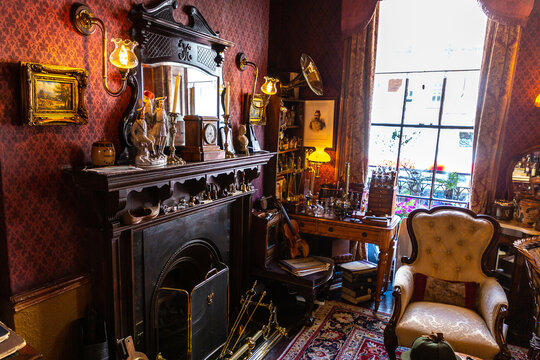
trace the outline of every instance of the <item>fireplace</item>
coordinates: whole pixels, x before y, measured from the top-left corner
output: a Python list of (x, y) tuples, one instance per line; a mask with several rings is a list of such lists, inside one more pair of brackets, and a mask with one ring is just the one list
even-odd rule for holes
[(230, 218), (231, 211), (230, 206), (225, 205), (179, 218), (172, 221), (135, 232), (133, 237), (134, 259), (134, 268), (135, 316), (136, 330), (134, 337), (136, 349), (143, 349), (152, 357), (160, 351), (167, 360), (182, 359), (205, 359), (225, 342), (227, 331), (228, 293), (230, 256), (230, 227), (226, 219)]
[[(93, 279), (97, 291), (92, 292), (97, 309), (106, 320), (110, 352), (120, 358), (116, 350), (116, 339), (133, 336), (136, 350), (146, 352), (150, 359), (155, 359), (158, 350), (169, 351), (180, 350), (189, 359), (189, 343), (184, 344), (185, 351), (170, 343), (189, 331), (188, 324), (190, 311), (192, 328), (191, 350), (194, 359), (202, 358), (213, 349), (226, 331), (228, 304), (238, 304), (241, 295), (250, 285), (248, 277), (250, 241), (249, 236), (252, 196), (255, 191), (250, 183), (261, 174), (259, 167), (267, 163), (273, 154), (261, 153), (255, 155), (133, 172), (107, 173), (87, 171), (69, 171), (80, 192), (84, 220), (92, 231)], [(160, 203), (177, 202), (195, 195), (208, 184), (217, 189), (220, 196), (216, 199), (165, 213), (161, 212), (157, 217), (133, 224), (122, 223), (124, 213)], [(207, 322), (224, 324), (211, 329), (217, 331), (209, 336), (216, 340), (216, 344), (207, 344), (208, 335), (197, 338), (206, 331), (203, 325)], [(213, 292), (212, 309), (220, 307), (216, 313), (208, 318), (198, 316), (208, 309), (209, 296)], [(218, 288), (203, 281), (216, 276), (219, 284), (227, 284), (223, 277), (228, 277), (228, 287)], [(202, 299), (197, 302), (204, 308), (188, 307), (188, 293), (195, 304), (197, 295)], [(220, 190), (233, 188), (238, 190), (225, 192)], [(201, 337), (205, 346), (196, 343)], [(173, 314), (179, 317), (171, 320)], [(200, 294), (196, 289), (204, 289)]]

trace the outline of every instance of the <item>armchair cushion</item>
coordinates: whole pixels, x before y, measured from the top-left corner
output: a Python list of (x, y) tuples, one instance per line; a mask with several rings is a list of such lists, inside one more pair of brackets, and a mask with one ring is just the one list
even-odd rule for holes
[(508, 306), (508, 301), (504, 290), (495, 278), (489, 278), (483, 282), (479, 289), (477, 304), (478, 311), (482, 316), (494, 337), (495, 335), (496, 318), (502, 305)]
[(414, 276), (414, 290), (413, 301), (420, 301), (424, 300), (466, 307), (474, 310), (476, 306), (476, 295), (479, 284), (475, 282), (469, 282), (447, 281), (428, 276), (417, 272)]
[(399, 345), (403, 346), (410, 347), (416, 338), (422, 335), (427, 334), (441, 332), (444, 334), (444, 338), (451, 344), (455, 351), (474, 355), (483, 359), (493, 359), (500, 351), (499, 347), (482, 317), (474, 311), (469, 309), (452, 305), (423, 301), (410, 303), (407, 307), (401, 319), (396, 327), (395, 332), (399, 340)]

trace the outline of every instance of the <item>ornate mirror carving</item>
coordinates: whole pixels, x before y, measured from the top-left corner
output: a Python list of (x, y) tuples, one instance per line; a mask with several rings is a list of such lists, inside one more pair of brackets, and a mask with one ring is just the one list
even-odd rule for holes
[(189, 24), (184, 25), (175, 21), (172, 11), (178, 7), (177, 0), (165, 0), (152, 7), (148, 7), (143, 4), (134, 5), (128, 16), (133, 23), (129, 36), (140, 44), (137, 55), (140, 60), (140, 64), (135, 73), (129, 80), (132, 95), (120, 129), (120, 139), (123, 151), (118, 161), (125, 163), (133, 161), (135, 150), (129, 136), (131, 126), (136, 116), (136, 109), (140, 107), (144, 90), (152, 91), (156, 97), (166, 96), (167, 111), (172, 111), (176, 76), (180, 78), (179, 105), (178, 112), (182, 115), (193, 115), (219, 117), (219, 89), (221, 82), (224, 51), (234, 44), (219, 37), (219, 33), (212, 29), (197, 8), (193, 6), (183, 6), (189, 18)]

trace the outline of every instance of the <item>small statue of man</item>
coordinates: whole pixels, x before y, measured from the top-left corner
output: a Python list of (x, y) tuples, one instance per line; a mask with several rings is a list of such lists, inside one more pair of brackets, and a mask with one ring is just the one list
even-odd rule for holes
[(238, 140), (241, 146), (241, 151), (245, 152), (246, 155), (249, 156), (249, 149), (248, 151), (249, 140), (246, 135), (247, 131), (246, 126), (244, 125), (240, 125), (239, 130)]

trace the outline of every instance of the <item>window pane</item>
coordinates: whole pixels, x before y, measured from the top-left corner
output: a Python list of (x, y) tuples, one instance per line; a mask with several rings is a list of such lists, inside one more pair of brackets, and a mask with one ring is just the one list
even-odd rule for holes
[(438, 125), (438, 119), (441, 100), (443, 77), (443, 73), (416, 73), (414, 74), (409, 74), (409, 82), (406, 101), (404, 124), (409, 124)]
[(402, 71), (415, 71), (454, 69), (480, 68), (487, 18), (476, 0), (385, 0), (380, 2), (380, 12), (376, 62), (377, 72)]
[(389, 166), (395, 168), (397, 158), (399, 139), (399, 128), (395, 127), (377, 126), (372, 126), (370, 134), (369, 155), (369, 166)]
[(404, 129), (404, 133), (402, 141), (402, 147), (400, 157), (400, 165), (402, 166), (399, 171), (398, 180), (401, 190), (399, 193), (404, 195), (425, 196), (429, 196), (431, 191), (432, 171), (435, 156), (435, 152), (437, 129), (408, 128)]
[(386, 74), (376, 74), (374, 82), (374, 93), (373, 98), (371, 120), (372, 124), (379, 123), (383, 123), (400, 124), (403, 107), (403, 99), (406, 80), (403, 74), (392, 75)]
[(441, 125), (467, 126), (474, 126), (478, 93), (479, 77), (479, 71), (470, 71), (466, 72), (452, 72), (447, 74), (447, 79), (442, 120)]
[(439, 169), (449, 172), (470, 173), (472, 165), (472, 144), (473, 130), (446, 129), (442, 129), (440, 135), (438, 158), (437, 164)]

